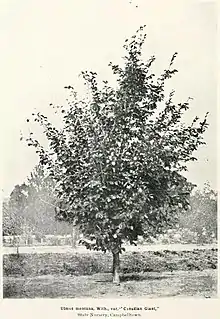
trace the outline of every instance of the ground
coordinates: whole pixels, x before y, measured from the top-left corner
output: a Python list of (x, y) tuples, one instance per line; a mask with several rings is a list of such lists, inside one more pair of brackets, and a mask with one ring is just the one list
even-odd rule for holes
[(144, 297), (150, 298), (169, 297), (208, 297), (206, 298), (216, 297), (216, 291), (217, 285), (216, 281), (217, 273), (213, 270), (206, 270), (202, 271), (181, 271), (156, 273), (142, 274), (131, 274), (122, 277), (120, 286), (113, 285), (111, 275), (106, 273), (83, 276), (59, 275), (44, 275), (42, 276), (21, 278), (11, 277), (6, 278), (4, 282), (4, 297), (23, 298), (79, 298), (86, 297), (95, 298)]
[(146, 296), (147, 298), (170, 297), (216, 297), (217, 291), (217, 249), (210, 250), (199, 250), (179, 252), (170, 251), (160, 252), (131, 252), (123, 254), (121, 260), (121, 285), (117, 286), (113, 285), (111, 272), (112, 264), (112, 259), (110, 254), (95, 253), (85, 254), (23, 254), (19, 256), (13, 255), (4, 255), (4, 298), (75, 298), (92, 297), (96, 298), (131, 297), (133, 298)]

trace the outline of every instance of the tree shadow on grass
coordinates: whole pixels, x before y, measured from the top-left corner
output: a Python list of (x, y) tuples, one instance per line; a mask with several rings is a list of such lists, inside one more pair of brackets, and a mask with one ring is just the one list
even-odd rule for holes
[(170, 276), (160, 276), (158, 275), (150, 276), (147, 274), (125, 274), (120, 276), (120, 280), (121, 282), (134, 281), (142, 281), (149, 280), (147, 281), (154, 280), (161, 280), (170, 278)]
[[(129, 274), (121, 274), (120, 277), (120, 281), (121, 283), (131, 281), (145, 281), (158, 280), (169, 279), (170, 277), (169, 275), (165, 276), (155, 275), (150, 275), (146, 273), (147, 274), (141, 274), (135, 273), (137, 274), (131, 273)], [(98, 278), (94, 281), (101, 283), (112, 283), (112, 276), (109, 276), (109, 273), (108, 276), (100, 278)]]

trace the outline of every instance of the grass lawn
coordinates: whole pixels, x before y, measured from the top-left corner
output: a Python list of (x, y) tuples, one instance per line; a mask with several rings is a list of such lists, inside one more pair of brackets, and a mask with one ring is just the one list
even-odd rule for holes
[(4, 298), (80, 298), (85, 297), (96, 298), (145, 297), (149, 298), (170, 297), (216, 297), (217, 289), (217, 273), (213, 270), (206, 270), (202, 271), (181, 271), (156, 273), (142, 274), (136, 274), (122, 275), (120, 287), (113, 285), (111, 275), (108, 273), (97, 274), (84, 276), (60, 275), (45, 275), (33, 277), (8, 277), (4, 279)]
[(4, 277), (3, 288), (4, 298), (73, 298), (92, 297), (96, 298), (129, 297), (145, 297), (149, 298), (168, 297), (216, 297), (217, 291), (217, 249), (209, 250), (185, 252), (141, 252), (126, 253), (121, 256), (121, 286), (113, 286), (111, 273), (112, 265), (112, 258), (110, 254), (94, 253), (88, 255), (56, 254), (24, 254), (19, 256), (13, 255), (4, 255)]

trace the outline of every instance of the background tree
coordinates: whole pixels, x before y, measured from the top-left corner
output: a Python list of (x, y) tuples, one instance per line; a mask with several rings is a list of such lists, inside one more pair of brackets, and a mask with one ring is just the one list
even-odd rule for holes
[(100, 85), (97, 81), (97, 74), (93, 72), (81, 72), (90, 94), (87, 98), (80, 100), (72, 87), (68, 87), (71, 97), (68, 101), (68, 105), (59, 107), (56, 112), (63, 118), (63, 126), (60, 130), (53, 126), (45, 115), (38, 113), (33, 115), (35, 120), (42, 126), (49, 143), (49, 149), (44, 148), (32, 135), (27, 140), (29, 145), (36, 147), (41, 163), (46, 166), (55, 182), (57, 195), (65, 206), (65, 212), (62, 216), (65, 220), (78, 225), (86, 238), (82, 242), (90, 249), (109, 251), (113, 253), (113, 281), (119, 284), (119, 255), (123, 250), (123, 242), (128, 241), (134, 245), (138, 235), (151, 236), (162, 232), (177, 220), (177, 208), (187, 209), (189, 204), (189, 196), (193, 186), (182, 174), (187, 168), (187, 162), (196, 160), (193, 153), (204, 142), (202, 136), (207, 126), (206, 118), (200, 122), (195, 118), (190, 126), (179, 123), (183, 114), (189, 107), (189, 100), (174, 106), (173, 99), (174, 91), (166, 99), (165, 94), (165, 82), (178, 71), (172, 68), (176, 53), (172, 57), (169, 67), (157, 78), (151, 71), (151, 66), (155, 59), (154, 55), (146, 62), (141, 59), (142, 48), (146, 35), (141, 27), (130, 41), (126, 40), (124, 46), (126, 53), (123, 67), (110, 63), (110, 67), (117, 78), (117, 84), (115, 88), (110, 86), (106, 80)]
[(19, 254), (19, 244), (20, 244), (19, 240), (16, 236), (20, 235), (27, 231), (27, 227), (26, 221), (24, 217), (27, 204), (27, 187), (24, 182), (22, 185), (16, 185), (10, 195), (9, 199), (3, 203), (3, 236), (6, 235), (14, 236), (13, 239), (13, 245), (17, 247), (17, 254)]
[(54, 181), (50, 178), (41, 165), (37, 165), (27, 179), (27, 181), (21, 185), (16, 185), (10, 196), (9, 200), (3, 204), (3, 235), (21, 235), (28, 236), (27, 231), (32, 235), (36, 235), (40, 239), (45, 235), (61, 235), (73, 233), (75, 238), (75, 234), (71, 227), (67, 222), (59, 220), (55, 218), (55, 208), (57, 204), (57, 199), (54, 193)]
[(180, 218), (179, 223), (180, 227), (184, 228), (196, 233), (198, 237), (198, 242), (201, 243), (213, 242), (213, 240), (217, 239), (217, 192), (211, 189), (210, 185), (207, 182), (202, 190), (197, 189), (190, 197), (190, 206), (188, 212), (184, 214), (180, 214)]
[(54, 193), (54, 183), (53, 181), (41, 165), (37, 165), (33, 171), (28, 178), (27, 182), (28, 188), (28, 208), (26, 214), (28, 218), (29, 224), (34, 225), (34, 233), (40, 235), (38, 236), (49, 234), (65, 234), (70, 232), (70, 228), (68, 224), (64, 222), (60, 222), (55, 219), (55, 210), (57, 199)]
[(24, 212), (26, 208), (27, 202), (27, 187), (24, 183), (21, 185), (16, 185), (10, 195), (9, 199), (3, 205), (3, 235), (10, 235), (12, 236), (21, 235), (23, 231), (25, 222), (24, 216)]
[(76, 247), (77, 234), (77, 230), (65, 221), (56, 216), (56, 209), (59, 202), (54, 191), (54, 182), (52, 178), (48, 175), (43, 166), (39, 164), (33, 171), (28, 179), (28, 210), (29, 220), (30, 224), (34, 225), (35, 230), (35, 234), (38, 234), (40, 236), (48, 234), (61, 235), (68, 234), (72, 233), (72, 246)]

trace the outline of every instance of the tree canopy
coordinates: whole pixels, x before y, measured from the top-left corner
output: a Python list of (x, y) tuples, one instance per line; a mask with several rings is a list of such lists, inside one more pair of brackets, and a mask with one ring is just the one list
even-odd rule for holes
[(90, 95), (84, 99), (78, 99), (77, 94), (71, 86), (67, 87), (70, 94), (67, 107), (63, 105), (55, 109), (62, 122), (62, 129), (57, 129), (43, 113), (33, 114), (34, 121), (38, 122), (43, 128), (49, 144), (48, 150), (32, 135), (27, 139), (29, 145), (34, 146), (40, 158), (41, 163), (46, 166), (51, 176), (54, 180), (56, 193), (62, 204), (63, 209), (59, 211), (60, 217), (79, 226), (81, 231), (85, 236), (84, 244), (91, 249), (113, 252), (113, 256), (123, 251), (123, 242), (128, 241), (132, 244), (136, 241), (138, 235), (151, 236), (161, 232), (176, 221), (178, 208), (187, 210), (189, 203), (189, 196), (193, 186), (183, 175), (187, 168), (187, 162), (196, 160), (194, 153), (200, 145), (204, 144), (203, 134), (207, 127), (207, 113), (202, 121), (196, 116), (189, 126), (181, 122), (183, 114), (188, 110), (190, 99), (182, 103), (175, 105), (173, 101), (174, 90), (166, 98), (165, 89), (165, 83), (178, 72), (173, 66), (177, 53), (172, 56), (169, 66), (161, 75), (157, 76), (151, 71), (151, 67), (155, 60), (155, 56), (150, 57), (147, 62), (143, 60), (141, 55), (146, 36), (143, 25), (130, 40), (126, 40), (124, 45), (125, 53), (123, 66), (109, 64), (118, 81), (116, 87), (109, 86), (108, 80), (98, 84), (96, 72), (83, 71), (82, 75)]

